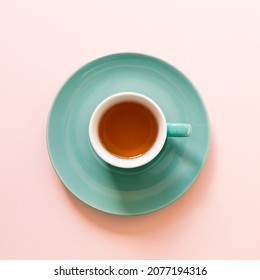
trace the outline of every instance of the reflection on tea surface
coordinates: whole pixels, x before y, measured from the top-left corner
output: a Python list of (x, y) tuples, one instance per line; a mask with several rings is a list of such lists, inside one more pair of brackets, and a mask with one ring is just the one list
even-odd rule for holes
[(142, 105), (135, 102), (123, 102), (113, 106), (106, 111), (101, 119), (99, 127), (99, 136), (104, 147), (111, 153), (117, 156), (127, 158), (132, 158), (140, 156), (147, 152), (151, 148), (155, 141), (157, 136), (158, 130), (157, 122), (152, 112)]

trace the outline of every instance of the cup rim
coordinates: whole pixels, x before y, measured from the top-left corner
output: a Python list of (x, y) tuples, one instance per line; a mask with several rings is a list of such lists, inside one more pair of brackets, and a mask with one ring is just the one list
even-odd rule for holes
[[(117, 167), (124, 168), (134, 168), (142, 166), (148, 163), (152, 160), (159, 154), (162, 149), (166, 139), (167, 135), (167, 126), (165, 117), (161, 109), (155, 101), (143, 94), (138, 93), (134, 92), (119, 92), (111, 95), (99, 103), (93, 112), (90, 119), (89, 126), (89, 136), (90, 142), (94, 150), (100, 158), (109, 164)], [(105, 148), (99, 139), (98, 132), (98, 124), (104, 113), (106, 111), (111, 107), (116, 104), (123, 102), (124, 101), (134, 101), (140, 103), (148, 108), (154, 115), (158, 124), (158, 133), (155, 141), (151, 148), (147, 152), (142, 155), (138, 157), (128, 158), (122, 158), (112, 154), (108, 151)]]

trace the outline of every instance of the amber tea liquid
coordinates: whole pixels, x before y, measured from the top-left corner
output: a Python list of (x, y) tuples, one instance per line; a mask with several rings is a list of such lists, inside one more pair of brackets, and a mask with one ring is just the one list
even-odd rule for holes
[(102, 117), (99, 126), (99, 136), (104, 147), (111, 153), (117, 156), (127, 158), (132, 158), (140, 156), (147, 152), (153, 145), (156, 139), (158, 131), (158, 124), (153, 114), (144, 106), (135, 102), (123, 102), (113, 106), (106, 111)]

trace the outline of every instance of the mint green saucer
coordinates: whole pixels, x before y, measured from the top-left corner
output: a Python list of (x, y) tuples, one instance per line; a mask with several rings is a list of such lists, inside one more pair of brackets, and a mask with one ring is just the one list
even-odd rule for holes
[[(209, 124), (207, 114), (199, 94), (186, 77), (172, 66), (160, 60), (150, 56), (130, 53), (122, 53), (103, 57), (89, 63), (77, 71), (64, 85), (57, 96), (50, 111), (47, 130), (47, 142), (50, 158), (55, 170), (66, 187), (77, 197), (88, 205), (105, 212), (121, 215), (135, 215), (148, 213), (159, 209), (175, 201), (189, 189), (201, 171), (207, 156), (209, 145)], [(168, 122), (190, 123), (193, 128), (192, 136), (187, 138), (168, 138), (162, 151), (151, 163), (141, 167), (128, 170), (112, 167), (101, 160), (92, 149), (88, 135), (88, 126), (91, 115), (97, 105), (108, 96), (117, 93), (127, 91), (141, 93), (153, 99), (162, 109)]]

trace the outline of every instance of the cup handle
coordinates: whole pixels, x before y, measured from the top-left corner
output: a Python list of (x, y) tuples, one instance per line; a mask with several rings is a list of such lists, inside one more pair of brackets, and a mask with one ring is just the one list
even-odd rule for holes
[(192, 132), (192, 126), (190, 124), (178, 123), (167, 123), (167, 136), (170, 137), (187, 137), (191, 136)]

